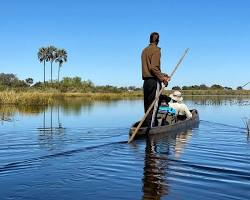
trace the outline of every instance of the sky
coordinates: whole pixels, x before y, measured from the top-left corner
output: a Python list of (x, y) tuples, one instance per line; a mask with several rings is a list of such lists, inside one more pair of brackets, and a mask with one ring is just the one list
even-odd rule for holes
[[(250, 0), (211, 0), (207, 1), (195, 0), (93, 0), (45, 0), (41, 1), (27, 0), (0, 0), (0, 73), (14, 73), (21, 79), (32, 77), (35, 82), (43, 80), (43, 64), (38, 61), (37, 54), (39, 48), (53, 45), (59, 48), (64, 48), (68, 53), (68, 61), (62, 66), (61, 77), (69, 76), (71, 77), (78, 76), (85, 80), (90, 80), (96, 85), (133, 86), (141, 87), (143, 83), (141, 76), (141, 51), (149, 44), (149, 36), (151, 32), (159, 32), (160, 36), (159, 48), (161, 46), (161, 71), (170, 74), (186, 48), (190, 49), (188, 54), (172, 78), (169, 87), (177, 86), (185, 86), (205, 84), (209, 86), (216, 84), (234, 88), (241, 86), (250, 81)], [(46, 69), (46, 80), (50, 79), (50, 66), (47, 62)], [(53, 78), (57, 79), (57, 64), (53, 65)], [(250, 83), (246, 88), (250, 88)]]

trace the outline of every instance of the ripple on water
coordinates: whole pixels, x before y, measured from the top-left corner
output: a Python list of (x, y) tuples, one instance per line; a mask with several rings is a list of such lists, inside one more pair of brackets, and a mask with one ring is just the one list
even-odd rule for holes
[[(139, 140), (130, 145), (126, 144), (128, 129), (116, 128), (92, 128), (66, 129), (63, 134), (51, 133), (53, 135), (28, 131), (24, 134), (16, 131), (5, 144), (0, 144), (1, 161), (0, 166), (0, 178), (4, 180), (0, 185), (3, 191), (0, 195), (1, 199), (31, 199), (37, 197), (36, 199), (52, 199), (56, 197), (63, 199), (76, 199), (83, 195), (87, 199), (187, 199), (249, 199), (250, 177), (250, 157), (249, 144), (246, 140), (244, 131), (240, 128), (205, 122), (201, 122), (199, 127), (185, 132), (168, 135), (161, 135), (143, 140)], [(11, 185), (12, 190), (8, 189)]]

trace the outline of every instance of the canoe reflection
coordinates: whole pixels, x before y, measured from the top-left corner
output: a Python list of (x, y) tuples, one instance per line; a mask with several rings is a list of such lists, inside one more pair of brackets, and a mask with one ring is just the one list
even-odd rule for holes
[(184, 149), (186, 143), (192, 136), (192, 130), (188, 130), (180, 133), (176, 133), (168, 135), (159, 135), (147, 138), (146, 141), (145, 153), (144, 166), (144, 174), (142, 180), (143, 184), (142, 188), (143, 194), (142, 200), (156, 199), (155, 200), (159, 199), (163, 196), (167, 195), (169, 191), (169, 184), (167, 178), (168, 169), (170, 164), (170, 157), (173, 156), (176, 158), (179, 158)]

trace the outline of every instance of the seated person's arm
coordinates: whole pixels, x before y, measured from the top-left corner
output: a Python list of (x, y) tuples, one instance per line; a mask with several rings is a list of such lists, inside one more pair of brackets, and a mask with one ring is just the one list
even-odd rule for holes
[(186, 105), (184, 105), (184, 110), (186, 114), (186, 117), (190, 119), (191, 117), (192, 119), (192, 114)]

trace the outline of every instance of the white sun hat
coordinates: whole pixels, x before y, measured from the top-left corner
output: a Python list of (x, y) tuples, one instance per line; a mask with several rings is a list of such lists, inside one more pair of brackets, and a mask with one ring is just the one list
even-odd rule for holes
[(183, 99), (182, 95), (180, 91), (175, 91), (168, 96), (171, 97), (171, 99), (172, 99), (178, 102), (181, 102)]

